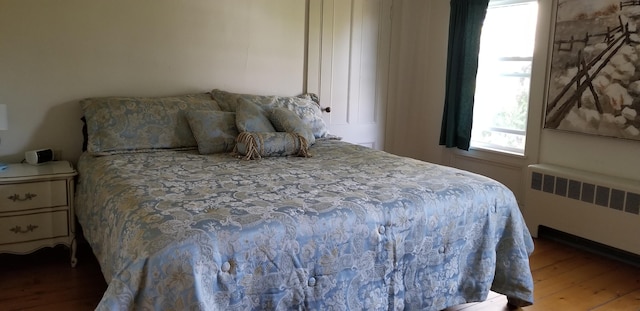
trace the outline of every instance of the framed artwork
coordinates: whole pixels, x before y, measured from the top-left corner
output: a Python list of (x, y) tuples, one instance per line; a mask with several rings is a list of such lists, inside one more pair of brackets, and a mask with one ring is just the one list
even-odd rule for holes
[(627, 139), (640, 140), (640, 51), (640, 37), (638, 31), (640, 24), (640, 1), (598, 0), (556, 0), (555, 5), (555, 25), (553, 33), (551, 62), (549, 73), (544, 128), (554, 129)]

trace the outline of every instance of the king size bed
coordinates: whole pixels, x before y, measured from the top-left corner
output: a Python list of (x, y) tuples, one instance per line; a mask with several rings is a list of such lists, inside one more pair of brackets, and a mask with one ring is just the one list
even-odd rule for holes
[[(84, 234), (98, 260), (108, 287), (97, 310), (440, 310), (450, 306), (485, 299), (490, 290), (505, 294), (513, 305), (524, 306), (533, 302), (533, 285), (528, 258), (534, 247), (512, 192), (494, 180), (465, 171), (402, 157), (333, 139), (322, 133), (313, 144), (305, 139), (293, 140), (294, 148), (308, 147), (304, 156), (265, 156), (266, 141), (259, 139), (261, 159), (248, 160), (229, 145), (229, 136), (219, 148), (225, 152), (209, 152), (194, 120), (206, 111), (224, 111), (240, 115), (242, 105), (234, 106), (221, 103), (226, 99), (209, 94), (173, 99), (89, 99), (82, 102), (88, 130), (88, 148), (78, 161), (79, 175), (76, 198), (76, 213)], [(159, 126), (159, 122), (192, 129), (193, 141), (166, 137), (186, 134), (184, 130)], [(278, 97), (264, 106), (293, 107)], [(139, 138), (150, 126), (157, 127), (158, 134)], [(304, 121), (310, 116), (295, 109)], [(197, 110), (196, 117), (184, 111)], [(210, 131), (208, 137), (221, 136)]]

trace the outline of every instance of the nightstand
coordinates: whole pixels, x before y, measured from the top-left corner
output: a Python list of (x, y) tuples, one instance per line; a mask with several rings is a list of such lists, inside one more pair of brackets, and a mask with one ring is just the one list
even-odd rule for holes
[(7, 169), (0, 171), (0, 253), (27, 254), (44, 247), (51, 247), (61, 244), (69, 246), (71, 254), (71, 266), (75, 268), (76, 262), (75, 217), (73, 205), (74, 195), (74, 177), (78, 174), (68, 161), (54, 161), (35, 166), (28, 164), (9, 164)]

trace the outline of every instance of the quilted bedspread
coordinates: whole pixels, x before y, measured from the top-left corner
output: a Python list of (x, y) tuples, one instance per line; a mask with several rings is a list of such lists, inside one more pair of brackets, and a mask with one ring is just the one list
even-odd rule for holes
[(83, 154), (78, 163), (79, 177), (76, 199), (76, 213), (85, 235), (98, 259), (108, 286), (97, 310), (439, 310), (453, 305), (485, 299), (490, 289), (503, 294), (522, 304), (532, 303), (533, 284), (528, 258), (533, 249), (533, 243), (512, 193), (503, 185), (491, 179), (465, 171), (402, 157), (335, 140), (320, 140), (310, 150), (312, 158), (283, 157), (246, 161), (227, 154), (201, 155), (194, 151), (175, 151), (124, 154), (96, 157)]

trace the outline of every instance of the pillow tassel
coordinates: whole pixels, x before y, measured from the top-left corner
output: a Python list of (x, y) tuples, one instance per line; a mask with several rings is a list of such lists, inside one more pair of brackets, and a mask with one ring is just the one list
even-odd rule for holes
[[(241, 142), (245, 144), (246, 148), (246, 155), (244, 158), (245, 160), (260, 159), (261, 159), (261, 157), (260, 153), (257, 149), (257, 144), (254, 137), (252, 136), (250, 132), (243, 132), (239, 134), (237, 138), (237, 142)], [(236, 147), (237, 149), (237, 144)]]
[(311, 155), (308, 151), (308, 142), (306, 138), (298, 133), (295, 133), (295, 134), (299, 141), (300, 145), (300, 149), (298, 153), (298, 156), (305, 157), (311, 157)]

